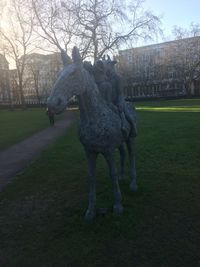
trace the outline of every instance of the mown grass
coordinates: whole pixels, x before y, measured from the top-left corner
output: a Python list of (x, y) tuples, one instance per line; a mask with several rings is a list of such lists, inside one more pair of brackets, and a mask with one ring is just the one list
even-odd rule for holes
[(99, 214), (94, 222), (89, 224), (83, 221), (83, 217), (87, 204), (87, 168), (84, 152), (77, 138), (76, 127), (72, 127), (64, 137), (42, 154), (40, 158), (14, 180), (0, 195), (0, 266), (18, 266), (22, 267), (33, 266), (54, 266), (91, 267), (95, 266), (110, 267), (114, 266), (131, 267), (184, 267), (198, 267), (200, 263), (199, 249), (200, 245), (200, 143), (199, 135), (200, 131), (200, 112), (158, 112), (138, 111), (139, 134), (136, 140), (137, 168), (139, 190), (136, 194), (129, 191), (129, 181), (119, 182), (123, 196), (124, 214), (120, 217), (112, 215), (112, 191), (107, 169), (103, 159), (99, 158), (97, 165), (97, 195), (98, 207), (109, 207), (109, 212), (104, 216)]
[(136, 105), (136, 109), (139, 110), (151, 111), (168, 112), (200, 112), (200, 99), (196, 98), (192, 99), (183, 99), (169, 100), (155, 101), (141, 102), (137, 102)]
[(45, 108), (29, 108), (31, 109), (27, 109), (23, 110), (17, 109), (13, 111), (5, 110), (0, 110), (0, 149), (3, 149), (16, 143), (19, 142), (27, 137), (40, 130), (44, 128), (48, 127), (49, 123), (48, 118), (45, 112)]

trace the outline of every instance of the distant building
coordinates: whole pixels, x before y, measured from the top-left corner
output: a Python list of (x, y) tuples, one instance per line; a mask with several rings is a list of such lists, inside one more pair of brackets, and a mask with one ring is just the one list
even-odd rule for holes
[(26, 55), (26, 62), (23, 79), (24, 81), (24, 95), (26, 103), (45, 103), (47, 98), (50, 93), (52, 86), (56, 79), (58, 73), (63, 67), (61, 59), (60, 53), (49, 54), (47, 55), (35, 53)]
[(6, 103), (10, 102), (10, 92), (9, 75), (9, 66), (8, 62), (5, 57), (1, 53), (0, 55), (0, 103)]
[(139, 47), (120, 51), (118, 56), (119, 68), (126, 80), (126, 95), (132, 97), (160, 97), (188, 95), (200, 95), (200, 37), (194, 37), (174, 41)]

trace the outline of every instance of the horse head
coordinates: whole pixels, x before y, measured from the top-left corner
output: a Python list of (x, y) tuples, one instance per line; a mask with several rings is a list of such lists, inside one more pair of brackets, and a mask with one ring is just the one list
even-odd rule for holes
[(48, 109), (52, 111), (53, 113), (58, 114), (65, 110), (69, 101), (72, 97), (76, 95), (77, 96), (81, 94), (85, 88), (86, 86), (85, 87), (86, 82), (84, 76), (84, 70), (82, 60), (79, 51), (77, 47), (74, 47), (72, 53), (72, 62), (69, 62), (69, 57), (64, 50), (61, 51), (61, 55), (64, 67), (62, 71), (60, 72), (58, 77), (54, 85), (51, 93), (47, 100), (47, 105)]

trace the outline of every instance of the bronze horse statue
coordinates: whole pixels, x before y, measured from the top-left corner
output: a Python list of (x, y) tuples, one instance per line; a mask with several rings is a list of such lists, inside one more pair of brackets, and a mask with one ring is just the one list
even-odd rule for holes
[[(121, 203), (121, 194), (118, 181), (119, 179), (114, 159), (114, 151), (119, 148), (121, 161), (121, 172), (120, 174), (123, 178), (125, 153), (124, 148), (124, 143), (126, 143), (128, 149), (130, 164), (130, 173), (131, 179), (130, 188), (133, 192), (137, 190), (135, 163), (134, 150), (134, 138), (130, 133), (131, 127), (127, 120), (126, 123), (126, 127), (127, 133), (124, 135), (121, 128), (122, 122), (118, 111), (114, 106), (106, 101), (101, 95), (93, 75), (84, 66), (77, 47), (74, 47), (72, 53), (72, 63), (69, 63), (68, 57), (66, 53), (62, 50), (62, 56), (64, 67), (56, 81), (47, 102), (48, 109), (52, 111), (53, 113), (58, 114), (65, 110), (69, 101), (73, 96), (77, 96), (80, 112), (79, 138), (85, 150), (88, 162), (89, 184), (89, 205), (85, 215), (86, 220), (90, 220), (94, 218), (96, 214), (96, 161), (98, 154), (102, 154), (104, 157), (108, 165), (113, 188), (114, 200), (113, 212), (119, 214), (123, 212), (123, 207)], [(135, 111), (129, 107), (131, 115), (135, 118)]]

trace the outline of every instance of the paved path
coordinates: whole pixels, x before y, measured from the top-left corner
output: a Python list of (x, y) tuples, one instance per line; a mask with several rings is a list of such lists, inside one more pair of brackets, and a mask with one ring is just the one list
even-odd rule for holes
[(9, 183), (11, 182), (15, 175), (26, 167), (32, 161), (38, 157), (41, 152), (51, 144), (60, 136), (64, 134), (66, 130), (66, 128), (70, 126), (74, 118), (74, 113), (71, 111), (65, 111), (64, 118), (59, 121), (57, 121), (53, 127), (49, 127), (45, 129), (38, 133), (37, 133), (21, 142), (14, 145), (7, 149), (0, 152), (0, 191)]

